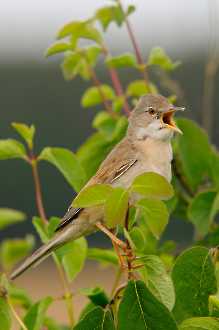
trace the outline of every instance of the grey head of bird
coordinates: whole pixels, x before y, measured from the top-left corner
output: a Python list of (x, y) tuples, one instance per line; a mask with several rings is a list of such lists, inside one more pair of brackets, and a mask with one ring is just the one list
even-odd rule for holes
[(141, 97), (137, 103), (129, 118), (129, 123), (128, 134), (134, 136), (137, 140), (142, 140), (148, 137), (155, 139), (162, 140), (168, 140), (172, 137), (174, 132), (182, 133), (180, 129), (176, 125), (174, 121), (173, 117), (176, 111), (184, 111), (185, 107), (179, 107), (175, 106), (168, 101), (168, 99), (161, 95), (155, 94), (148, 94)]

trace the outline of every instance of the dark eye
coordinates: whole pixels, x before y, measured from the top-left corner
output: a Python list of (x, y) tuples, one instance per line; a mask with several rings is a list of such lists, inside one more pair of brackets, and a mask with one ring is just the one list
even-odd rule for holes
[(148, 111), (150, 115), (154, 115), (155, 114), (155, 110), (151, 107), (150, 108), (149, 106)]

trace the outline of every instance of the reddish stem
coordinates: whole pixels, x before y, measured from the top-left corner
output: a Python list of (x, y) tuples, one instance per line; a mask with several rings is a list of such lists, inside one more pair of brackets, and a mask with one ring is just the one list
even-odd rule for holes
[(42, 191), (40, 181), (37, 164), (36, 159), (35, 161), (33, 154), (30, 159), (30, 165), (31, 163), (33, 177), (35, 188), (35, 193), (36, 203), (38, 211), (39, 214), (45, 224), (47, 223), (47, 218), (45, 212), (45, 210), (43, 204), (42, 195)]

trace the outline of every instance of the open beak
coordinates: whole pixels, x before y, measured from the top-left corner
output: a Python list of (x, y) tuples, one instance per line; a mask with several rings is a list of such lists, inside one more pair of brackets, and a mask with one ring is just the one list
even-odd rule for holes
[(176, 132), (182, 134), (183, 134), (181, 130), (177, 127), (175, 122), (173, 118), (174, 115), (176, 111), (183, 111), (186, 109), (183, 107), (179, 107), (173, 106), (172, 109), (163, 113), (161, 119), (162, 123), (164, 126), (165, 127), (172, 129)]

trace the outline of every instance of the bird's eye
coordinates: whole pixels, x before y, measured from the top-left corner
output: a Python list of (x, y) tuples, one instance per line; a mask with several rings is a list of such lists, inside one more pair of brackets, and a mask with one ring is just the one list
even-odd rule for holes
[(151, 107), (150, 108), (149, 106), (148, 111), (150, 115), (154, 115), (155, 114), (155, 110)]

